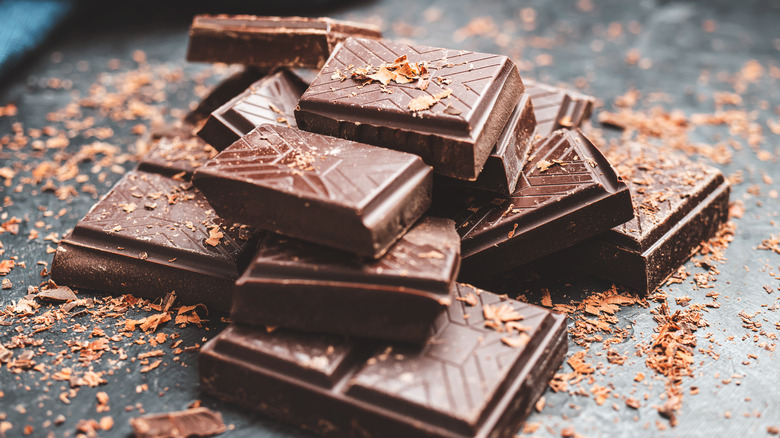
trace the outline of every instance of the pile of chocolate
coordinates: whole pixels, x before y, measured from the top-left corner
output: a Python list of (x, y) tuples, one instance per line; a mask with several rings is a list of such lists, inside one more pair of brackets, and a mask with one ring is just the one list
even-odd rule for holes
[[(178, 127), (155, 137), (155, 147), (62, 239), (52, 266), (52, 280), (64, 285), (157, 298), (174, 291), (179, 300), (229, 312), (233, 325), (202, 347), (199, 370), (203, 391), (326, 436), (512, 437), (562, 362), (567, 349), (566, 317), (470, 286), (499, 273), (554, 254), (565, 267), (590, 272), (646, 293), (658, 288), (726, 218), (729, 187), (717, 170), (647, 148), (627, 144), (613, 164), (578, 128), (589, 121), (595, 99), (564, 89), (521, 79), (515, 64), (506, 56), (404, 44), (386, 40), (372, 27), (326, 19), (199, 15), (192, 25), (188, 60), (242, 64), (247, 67), (218, 86)], [(320, 69), (310, 85), (294, 72), (302, 69)]]

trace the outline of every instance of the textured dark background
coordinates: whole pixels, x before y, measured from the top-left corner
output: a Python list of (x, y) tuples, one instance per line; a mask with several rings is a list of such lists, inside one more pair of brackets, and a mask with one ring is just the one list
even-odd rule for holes
[[(689, 295), (696, 304), (710, 301), (705, 292), (718, 291), (720, 308), (704, 311), (709, 326), (698, 330), (698, 348), (713, 348), (719, 359), (697, 352), (693, 378), (684, 379), (685, 394), (677, 428), (670, 428), (654, 407), (663, 404), (664, 381), (645, 365), (645, 358), (635, 356), (636, 344), (648, 342), (655, 326), (649, 309), (638, 306), (620, 309), (618, 326), (628, 328), (634, 337), (612, 347), (630, 358), (623, 366), (608, 365), (602, 344), (594, 343), (585, 358), (599, 367), (593, 382), (613, 389), (607, 402), (598, 406), (592, 397), (547, 392), (545, 408), (527, 421), (542, 423), (535, 436), (559, 436), (568, 425), (585, 436), (763, 436), (770, 425), (780, 427), (780, 360), (766, 348), (776, 344), (778, 314), (780, 255), (755, 249), (761, 241), (779, 232), (777, 191), (780, 187), (780, 146), (766, 121), (779, 122), (780, 4), (774, 1), (677, 1), (665, 0), (576, 2), (540, 0), (502, 1), (384, 1), (330, 5), (326, 1), (297, 4), (292, 8), (229, 4), (225, 9), (262, 13), (319, 14), (381, 23), (388, 37), (404, 37), (430, 45), (504, 53), (520, 61), (523, 75), (555, 83), (571, 83), (583, 77), (589, 85), (584, 91), (599, 97), (609, 110), (615, 98), (633, 87), (644, 93), (664, 92), (666, 96), (651, 104), (689, 114), (713, 112), (715, 92), (732, 91), (748, 61), (757, 60), (764, 73), (743, 91), (740, 109), (751, 111), (763, 129), (764, 141), (754, 148), (722, 126), (698, 128), (691, 135), (691, 141), (709, 144), (735, 137), (741, 148), (728, 147), (733, 156), (730, 162), (718, 165), (727, 176), (741, 170), (745, 181), (733, 187), (732, 200), (744, 201), (745, 217), (735, 220), (738, 229), (714, 289), (699, 290), (690, 282), (667, 287), (671, 309), (678, 309), (672, 298)], [(126, 10), (102, 10), (102, 3), (88, 3), (36, 53), (0, 82), (0, 106), (13, 101), (20, 107), (18, 116), (0, 118), (0, 137), (10, 133), (12, 122), (21, 122), (27, 129), (47, 126), (46, 114), (70, 103), (74, 89), (85, 95), (90, 85), (105, 77), (110, 59), (121, 60), (118, 73), (135, 67), (132, 52), (143, 49), (150, 64), (183, 70), (188, 77), (206, 67), (184, 62), (188, 23), (196, 11), (220, 12), (214, 4), (141, 2)], [(96, 370), (113, 370), (105, 387), (81, 389), (68, 406), (56, 398), (67, 386), (62, 382), (42, 381), (35, 371), (17, 375), (0, 368), (0, 410), (15, 427), (5, 434), (18, 437), (26, 424), (34, 427), (33, 436), (44, 436), (50, 429), (58, 436), (74, 436), (77, 420), (107, 415), (95, 412), (95, 392), (108, 392), (115, 427), (101, 436), (126, 436), (130, 431), (127, 420), (138, 413), (124, 408), (140, 403), (147, 413), (181, 409), (197, 399), (224, 414), (226, 422), (236, 427), (229, 436), (309, 436), (302, 432), (205, 397), (198, 391), (195, 353), (183, 353), (176, 363), (168, 351), (160, 367), (142, 375), (137, 360), (118, 361), (111, 353), (91, 366)], [(5, 253), (0, 259), (17, 256), (28, 265), (8, 274), (14, 288), (0, 291), (0, 305), (7, 306), (25, 295), (26, 287), (40, 283), (38, 260), (52, 261), (45, 249), (50, 242), (26, 239), (33, 223), (42, 219), (60, 234), (71, 228), (96, 200), (86, 193), (65, 202), (28, 186), (20, 194), (1, 186), (2, 197), (10, 197), (14, 205), (0, 207), (0, 213), (24, 218), (19, 235), (0, 234)], [(610, 285), (594, 279), (576, 278), (551, 287), (554, 303), (566, 303), (591, 291), (604, 291)], [(181, 334), (184, 346), (201, 343), (225, 326), (216, 318), (205, 328), (164, 326), (161, 332)], [(97, 115), (96, 126), (111, 126), (116, 134), (105, 141), (128, 150), (137, 139), (128, 132), (135, 123), (115, 122)], [(491, 17), (500, 36), (477, 35), (460, 40), (454, 33), (477, 17)], [(51, 155), (33, 153), (29, 148), (17, 153), (0, 149), (0, 168), (18, 163), (34, 166)], [(168, 87), (165, 105), (184, 109), (193, 101), (192, 84), (185, 81)], [(56, 330), (36, 335), (52, 351), (59, 351), (73, 334)], [(78, 324), (103, 327), (109, 336), (116, 331), (113, 320), (93, 321), (64, 321), (62, 327)], [(755, 332), (743, 327), (739, 312), (754, 314), (761, 327)], [(45, 84), (52, 77), (73, 80), (72, 90), (52, 89)], [(108, 171), (106, 181), (90, 180), (102, 194), (121, 176)], [(0, 342), (8, 343), (17, 330), (15, 326), (0, 326)], [(623, 61), (631, 49), (637, 49), (644, 60), (633, 66)], [(43, 206), (55, 212), (67, 207), (68, 213), (60, 218), (43, 218)], [(124, 347), (130, 358), (147, 349), (129, 342)], [(45, 422), (63, 413), (67, 418), (64, 425), (44, 427)], [(640, 410), (626, 408), (624, 398), (630, 396), (641, 400)], [(96, 139), (73, 138), (67, 152)], [(632, 377), (640, 371), (649, 377), (639, 384)], [(147, 383), (150, 390), (137, 394), (136, 385)], [(89, 62), (86, 71), (77, 68), (79, 60)], [(533, 26), (523, 22), (533, 9)], [(699, 395), (689, 395), (693, 386), (699, 387)], [(703, 272), (689, 263), (689, 272)], [(570, 353), (581, 349), (572, 343)], [(579, 385), (589, 391), (591, 382)], [(122, 163), (127, 170), (135, 163)]]

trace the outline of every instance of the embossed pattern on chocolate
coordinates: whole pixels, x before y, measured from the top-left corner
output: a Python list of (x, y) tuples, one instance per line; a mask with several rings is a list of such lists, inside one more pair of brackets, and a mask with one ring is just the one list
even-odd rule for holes
[[(446, 176), (474, 181), (523, 93), (523, 86), (515, 64), (505, 56), (465, 51), (410, 45), (390, 41), (350, 38), (335, 50), (325, 66), (302, 97), (296, 115), (298, 126), (302, 129), (417, 154), (437, 172)], [(402, 60), (404, 56), (421, 71), (413, 80), (406, 76), (400, 81), (367, 81), (364, 76), (389, 64)], [(357, 68), (364, 72), (359, 79), (351, 78)], [(427, 103), (418, 107), (421, 99)]]
[(536, 138), (542, 138), (551, 134), (555, 130), (563, 128), (577, 128), (582, 127), (589, 122), (596, 100), (595, 98), (572, 90), (557, 87), (531, 80), (524, 80), (527, 94), (531, 97), (537, 122)]
[[(193, 182), (205, 194), (220, 216), (285, 235), (374, 258), (381, 257), (430, 206), (431, 170), (413, 155), (279, 126), (261, 125), (196, 171)], [(249, 202), (236, 202), (236, 199), (253, 200)]]
[(247, 89), (212, 112), (206, 122), (198, 132), (198, 135), (217, 150), (222, 150), (229, 146), (256, 127), (262, 124), (277, 124), (296, 127), (293, 111), (307, 86), (298, 76), (288, 70), (284, 69), (261, 79), (254, 83)]

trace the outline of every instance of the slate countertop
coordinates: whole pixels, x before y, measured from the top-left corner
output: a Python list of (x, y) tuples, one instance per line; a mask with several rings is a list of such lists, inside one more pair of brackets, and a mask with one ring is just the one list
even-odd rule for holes
[[(583, 91), (601, 98), (604, 110), (612, 110), (616, 98), (635, 88), (641, 96), (638, 108), (658, 106), (687, 116), (716, 113), (715, 96), (737, 104), (723, 106), (725, 120), (743, 117), (754, 141), (751, 145), (737, 124), (690, 127), (688, 140), (707, 156), (696, 158), (718, 167), (735, 182), (730, 199), (744, 203), (744, 216), (735, 220), (736, 232), (712, 289), (697, 288), (690, 280), (664, 288), (672, 311), (680, 308), (673, 298), (689, 295), (693, 304), (711, 302), (708, 292), (717, 292), (719, 307), (702, 311), (709, 326), (699, 329), (693, 376), (683, 379), (684, 399), (675, 428), (655, 410), (664, 403), (665, 379), (646, 366), (636, 346), (648, 343), (656, 325), (650, 312), (658, 303), (620, 308), (617, 325), (632, 336), (611, 347), (629, 358), (624, 365), (609, 364), (602, 344), (594, 341), (585, 357), (598, 371), (580, 386), (589, 394), (594, 384), (610, 389), (607, 401), (599, 406), (594, 397), (547, 391), (545, 407), (527, 420), (540, 425), (533, 436), (559, 436), (568, 427), (585, 436), (762, 436), (780, 425), (780, 369), (774, 347), (780, 327), (780, 253), (756, 249), (764, 239), (780, 235), (780, 162), (780, 102), (780, 34), (777, 30), (780, 5), (770, 0), (731, 1), (613, 0), (545, 1), (423, 2), (381, 0), (321, 7), (320, 14), (381, 24), (387, 37), (411, 39), (422, 44), (503, 53), (518, 61), (524, 76), (554, 83), (587, 84)], [(184, 62), (191, 11), (152, 11), (148, 3), (139, 12), (124, 10), (74, 19), (37, 54), (0, 84), (0, 108), (14, 102), (19, 114), (0, 117), (0, 136), (10, 139), (0, 147), (0, 168), (13, 168), (17, 174), (1, 189), (0, 223), (19, 217), (19, 233), (0, 233), (4, 260), (17, 255), (17, 265), (6, 277), (13, 287), (0, 290), (0, 304), (4, 309), (26, 295), (27, 287), (42, 282), (40, 261), (51, 263), (49, 232), (65, 234), (135, 161), (117, 157), (136, 148), (141, 137), (130, 132), (153, 122), (142, 115), (133, 121), (111, 116), (111, 108), (82, 109), (81, 123), (94, 116), (94, 129), (55, 121), (48, 115), (87, 95), (101, 95), (96, 85), (110, 91), (125, 84), (137, 84), (151, 106), (186, 109), (207, 84), (217, 83), (224, 70)], [(38, 358), (49, 374), (67, 365), (80, 372), (90, 369), (105, 372), (106, 385), (81, 388), (73, 395), (67, 382), (41, 378), (47, 373), (32, 371), (14, 373), (7, 367), (0, 368), (0, 431), (4, 422), (12, 425), (5, 436), (21, 436), (26, 425), (31, 436), (75, 436), (78, 421), (112, 416), (114, 426), (99, 436), (126, 436), (131, 432), (127, 420), (139, 413), (183, 409), (196, 400), (222, 413), (232, 429), (224, 436), (283, 437), (310, 435), (225, 404), (199, 393), (195, 353), (165, 353), (160, 366), (142, 374), (137, 354), (150, 350), (151, 336), (119, 338), (102, 358), (83, 365), (76, 352), (53, 363), (70, 340), (90, 341), (89, 333), (98, 326), (109, 336), (121, 332), (114, 319), (82, 317), (58, 322), (48, 330), (31, 336), (43, 344), (24, 347), (55, 354)], [(118, 147), (113, 162), (94, 172), (95, 161), (78, 163), (90, 180), (77, 183), (72, 195), (44, 191), (46, 179), (34, 184), (23, 182), (41, 162), (72, 154), (97, 141)], [(610, 287), (595, 279), (576, 278), (550, 286), (553, 303), (564, 303)], [(216, 315), (204, 327), (165, 325), (157, 332), (180, 336), (181, 347), (199, 345), (226, 326)], [(13, 132), (55, 125), (68, 141), (35, 143), (13, 148)], [(31, 333), (35, 322), (21, 324), (11, 317), (12, 325), (0, 327), (0, 343), (8, 345), (22, 332)], [(110, 411), (96, 412), (98, 391), (108, 394)], [(626, 396), (641, 400), (638, 411), (624, 405)], [(169, 120), (181, 116), (182, 110), (158, 113)], [(604, 130), (606, 139), (619, 139), (620, 132)], [(690, 273), (705, 272), (690, 262), (685, 266)], [(133, 309), (128, 316), (141, 317), (149, 313)], [(633, 380), (639, 371), (647, 376), (641, 383)], [(571, 342), (569, 355), (583, 348)], [(58, 415), (65, 415), (64, 424), (53, 424)], [(52, 176), (54, 186), (67, 185)], [(38, 230), (38, 238), (29, 238), (32, 229)], [(526, 292), (507, 289), (510, 296)], [(130, 359), (120, 359), (119, 347)], [(754, 322), (747, 324), (740, 312)]]

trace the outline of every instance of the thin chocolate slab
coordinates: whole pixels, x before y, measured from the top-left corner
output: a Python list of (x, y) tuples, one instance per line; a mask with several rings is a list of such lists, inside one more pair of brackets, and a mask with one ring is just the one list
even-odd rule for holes
[(271, 17), (244, 15), (199, 15), (194, 18), (190, 31), (187, 60), (213, 63), (218, 62), (271, 68), (276, 67), (292, 67), (321, 68), (335, 46), (349, 36), (355, 36), (365, 38), (381, 38), (381, 31), (373, 25), (323, 18), (293, 17)]
[(202, 191), (221, 217), (288, 236), (373, 258), (380, 258), (394, 242), (398, 240), (429, 207), (431, 200), (432, 172), (419, 158), (413, 155), (290, 128), (266, 124), (260, 126), (226, 149), (194, 173), (193, 183)]
[(595, 98), (572, 90), (546, 84), (531, 80), (523, 80), (526, 87), (526, 93), (530, 95), (533, 105), (537, 123), (536, 138), (543, 138), (560, 128), (580, 128), (589, 122), (596, 100)]
[(492, 196), (486, 192), (457, 190), (445, 187), (435, 193), (436, 205), (431, 214), (454, 219), (462, 239), (462, 260), (461, 279), (474, 280), (515, 267), (573, 245), (627, 221), (634, 217), (629, 190), (596, 147), (578, 130), (559, 130), (534, 145), (530, 161), (526, 166), (515, 191), (509, 198)]
[(452, 301), (451, 291), (460, 266), (460, 239), (451, 220), (439, 218), (423, 218), (379, 260), (365, 261), (352, 254), (269, 233), (261, 242), (253, 262), (237, 282), (231, 318), (233, 322), (241, 324), (284, 327), (313, 332), (322, 332), (421, 344), (426, 341), (431, 323)]
[(349, 38), (335, 50), (323, 69), (301, 98), (295, 114), (298, 125), (301, 129), (417, 154), (438, 173), (445, 176), (472, 181), (476, 179), (523, 94), (523, 85), (516, 67), (508, 57), (498, 55), (411, 45), (396, 42)]
[(576, 268), (631, 287), (640, 292), (649, 293), (657, 288), (689, 258), (702, 241), (714, 235), (720, 225), (728, 219), (729, 185), (720, 171), (713, 167), (693, 162), (675, 153), (633, 143), (612, 149), (607, 156), (625, 178), (631, 191), (635, 212), (635, 218), (572, 248), (563, 255)]
[(234, 225), (217, 217), (202, 195), (187, 182), (176, 181), (160, 175), (138, 171), (130, 171), (100, 200), (59, 244), (52, 266), (51, 278), (59, 284), (79, 288), (96, 289), (118, 294), (127, 293), (149, 298), (160, 298), (173, 290), (183, 303), (203, 303), (212, 308), (228, 312), (230, 308), (233, 284), (248, 263), (254, 250), (255, 236), (248, 228)]
[(161, 136), (152, 141), (151, 149), (142, 157), (138, 165), (138, 169), (145, 172), (155, 173), (179, 179), (190, 179), (194, 171), (216, 155), (217, 151), (212, 147), (196, 136), (182, 132), (178, 134), (174, 133)]
[(514, 192), (523, 168), (527, 160), (533, 141), (536, 124), (532, 104), (528, 94), (523, 94), (521, 99), (486, 162), (477, 180), (473, 182), (444, 177), (436, 178), (436, 183), (466, 187), (479, 188), (507, 196)]
[[(458, 283), (456, 294), (458, 300), (434, 323), (429, 342), (422, 347), (365, 345), (342, 338), (280, 330), (269, 332), (233, 325), (203, 346), (199, 359), (200, 387), (208, 393), (324, 436), (343, 437), (510, 437), (514, 435), (564, 358), (567, 348), (566, 318), (539, 307), (501, 298), (497, 295)], [(519, 332), (511, 326), (522, 327)]]
[(185, 118), (185, 123), (192, 125), (198, 125), (210, 115), (215, 110), (259, 80), (268, 74), (268, 70), (260, 68), (248, 67), (235, 73), (223, 80), (213, 88), (209, 92), (199, 103), (195, 109), (189, 112)]
[(293, 111), (306, 88), (307, 84), (296, 75), (288, 70), (283, 69), (254, 83), (245, 90), (213, 111), (197, 134), (217, 150), (223, 150), (261, 124), (277, 124), (296, 127)]

